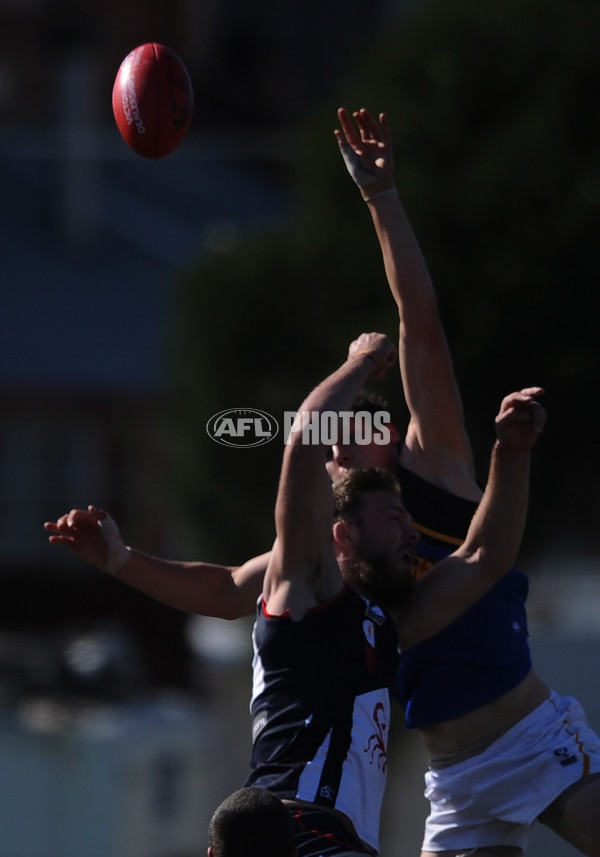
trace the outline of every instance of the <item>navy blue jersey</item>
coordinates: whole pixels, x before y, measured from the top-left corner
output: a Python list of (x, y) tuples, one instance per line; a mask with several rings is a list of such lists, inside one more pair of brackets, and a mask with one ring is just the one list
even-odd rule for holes
[(397, 640), (394, 625), (385, 613), (345, 587), (335, 599), (308, 612), (301, 621), (292, 621), (288, 615), (269, 616), (260, 600), (253, 636), (255, 654), (251, 712), (253, 720), (252, 772), (245, 785), (268, 788), (280, 797), (305, 801), (344, 813), (352, 822), (359, 838), (371, 848), (378, 849), (379, 818), (387, 768), (387, 744), (392, 688), (397, 664)]
[(395, 472), (401, 487), (403, 504), (413, 519), (413, 525), (421, 536), (417, 548), (417, 566), (416, 573), (419, 577), (433, 565), (453, 551), (463, 542), (478, 504), (474, 502), (454, 495), (428, 482), (400, 464)]

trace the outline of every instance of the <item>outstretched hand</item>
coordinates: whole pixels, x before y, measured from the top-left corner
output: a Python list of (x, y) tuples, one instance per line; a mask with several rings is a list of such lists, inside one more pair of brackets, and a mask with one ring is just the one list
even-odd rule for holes
[(546, 419), (546, 411), (537, 399), (545, 392), (539, 387), (529, 387), (513, 393), (505, 397), (502, 401), (499, 412), (495, 420), (496, 433), (499, 443), (504, 446), (510, 446), (515, 448), (530, 449), (535, 443), (544, 427)]
[(350, 115), (346, 108), (340, 108), (337, 113), (342, 128), (334, 131), (339, 147), (349, 172), (357, 185), (363, 190), (367, 190), (371, 193), (379, 193), (382, 189), (393, 187), (393, 154), (390, 128), (385, 114), (380, 113), (378, 121), (364, 108)]
[(44, 522), (44, 528), (49, 534), (49, 543), (67, 547), (84, 561), (99, 569), (104, 568), (106, 562), (108, 547), (101, 528), (101, 522), (108, 517), (107, 513), (92, 506), (88, 506), (88, 510), (74, 509), (62, 516), (55, 522)]

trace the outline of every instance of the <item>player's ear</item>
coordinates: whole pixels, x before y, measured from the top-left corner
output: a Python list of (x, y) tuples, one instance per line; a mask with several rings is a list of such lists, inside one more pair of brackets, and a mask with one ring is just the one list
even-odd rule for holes
[(355, 547), (356, 541), (355, 525), (343, 520), (338, 520), (334, 522), (332, 529), (333, 540), (335, 545), (341, 550), (350, 550)]
[(208, 845), (207, 852), (207, 857), (214, 857), (212, 848), (209, 846)]

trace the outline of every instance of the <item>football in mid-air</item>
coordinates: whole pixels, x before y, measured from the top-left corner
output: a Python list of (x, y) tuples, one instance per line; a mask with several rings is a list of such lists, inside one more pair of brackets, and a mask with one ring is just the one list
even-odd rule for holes
[(135, 48), (123, 59), (116, 76), (112, 93), (112, 107), (118, 130), (129, 147), (137, 154), (150, 159), (158, 159), (170, 155), (181, 143), (190, 127), (193, 111), (193, 90), (189, 75), (182, 61), (169, 47), (156, 43), (146, 43)]

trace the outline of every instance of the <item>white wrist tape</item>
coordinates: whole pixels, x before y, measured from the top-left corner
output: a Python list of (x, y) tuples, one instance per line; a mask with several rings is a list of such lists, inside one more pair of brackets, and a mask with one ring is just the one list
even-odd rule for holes
[(366, 203), (384, 196), (392, 195), (397, 196), (397, 191), (396, 187), (392, 185), (391, 187), (385, 185), (382, 190), (381, 187), (376, 187), (369, 190), (365, 189), (362, 193), (363, 199)]
[(102, 571), (111, 575), (115, 575), (120, 568), (128, 562), (131, 554), (131, 549), (123, 543), (122, 538), (115, 522), (108, 514), (107, 516), (99, 521), (101, 533), (106, 543), (107, 549), (106, 558)]

